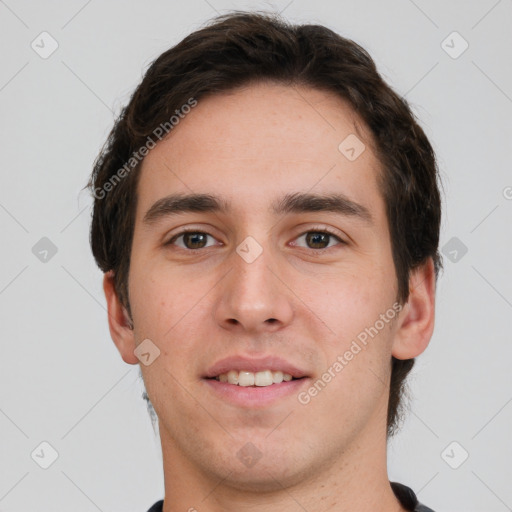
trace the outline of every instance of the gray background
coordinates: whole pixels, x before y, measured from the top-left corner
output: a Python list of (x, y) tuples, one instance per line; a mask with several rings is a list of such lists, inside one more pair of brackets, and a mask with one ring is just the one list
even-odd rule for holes
[[(438, 511), (512, 511), (510, 478), (512, 407), (511, 377), (512, 280), (510, 274), (512, 195), (510, 156), (512, 128), (512, 0), (451, 1), (397, 0), (387, 2), (286, 0), (273, 3), (193, 0), (187, 3), (156, 1), (0, 1), (0, 139), (2, 143), (0, 209), (2, 244), (0, 274), (1, 351), (0, 366), (0, 511), (144, 511), (164, 494), (160, 447), (147, 414), (138, 367), (124, 364), (109, 336), (100, 275), (87, 245), (91, 198), (83, 191), (94, 159), (120, 110), (151, 60), (217, 13), (236, 8), (278, 10), (294, 22), (320, 22), (363, 45), (371, 53), (385, 79), (408, 99), (437, 152), (445, 188), (441, 245), (446, 266), (438, 285), (435, 332), (428, 350), (420, 357), (410, 382), (412, 406), (402, 431), (389, 446), (389, 478), (411, 486), (423, 502)], [(30, 46), (32, 42), (51, 50), (51, 40), (39, 34), (46, 30), (59, 46), (46, 60)], [(58, 452), (58, 459), (46, 470), (39, 466), (51, 456), (44, 440)], [(50, 252), (44, 237), (51, 240), (58, 252)], [(457, 59), (464, 44), (455, 31), (470, 45)]]

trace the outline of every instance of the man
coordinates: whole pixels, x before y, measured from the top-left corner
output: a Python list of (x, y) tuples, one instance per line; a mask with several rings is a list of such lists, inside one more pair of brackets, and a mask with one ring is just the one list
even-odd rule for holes
[(384, 83), (365, 49), (321, 26), (292, 26), (272, 15), (238, 12), (220, 17), (160, 56), (151, 66), (116, 123), (98, 159), (89, 185), (95, 198), (91, 235), (93, 254), (103, 272), (111, 335), (125, 363), (140, 365), (148, 396), (158, 417), (164, 465), (165, 497), (151, 508), (151, 512), (256, 510), (261, 511), (427, 511), (410, 488), (387, 479), (386, 441), (397, 429), (404, 380), (418, 355), (425, 350), (433, 333), (436, 278), (442, 266), (438, 250), (441, 209), (436, 161), (432, 147), (405, 102)]

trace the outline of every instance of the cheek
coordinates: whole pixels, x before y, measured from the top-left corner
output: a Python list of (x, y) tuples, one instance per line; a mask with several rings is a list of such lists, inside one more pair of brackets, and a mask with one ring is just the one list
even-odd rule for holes
[(389, 391), (390, 363), (391, 358), (390, 347), (390, 340), (392, 336), (391, 323), (387, 324), (381, 329), (375, 329), (375, 319), (368, 325), (363, 320), (348, 316), (351, 323), (347, 330), (355, 334), (353, 335), (343, 333), (337, 337), (336, 343), (326, 348), (326, 365), (324, 371), (313, 379), (309, 388), (299, 397), (301, 403), (312, 417), (322, 418), (326, 419), (325, 428), (331, 431), (332, 437), (341, 437), (354, 435), (370, 423), (370, 419), (375, 413), (386, 417), (386, 407)]
[(380, 395), (389, 378), (389, 363), (391, 359), (391, 345), (393, 337), (393, 320), (397, 314), (393, 308), (394, 290), (387, 285), (387, 277), (380, 271), (348, 275), (328, 282), (325, 294), (311, 293), (308, 300), (319, 313), (319, 317), (330, 329), (330, 336), (318, 341), (318, 347), (325, 355), (326, 372), (320, 377), (322, 381), (319, 386), (328, 381), (329, 392), (325, 393), (324, 400), (330, 401), (330, 406), (335, 407), (337, 403), (351, 404), (355, 407), (358, 400), (366, 400), (370, 403)]
[(334, 346), (340, 348), (367, 328), (373, 325), (385, 311), (392, 306), (392, 292), (383, 273), (367, 271), (361, 268), (360, 272), (342, 273), (318, 279), (313, 287), (304, 287), (302, 291), (304, 301), (330, 329), (331, 333), (335, 339)]
[(172, 273), (168, 267), (162, 265), (145, 263), (139, 264), (135, 258), (132, 262), (130, 274), (130, 298), (135, 325), (148, 337), (152, 336), (157, 339), (162, 339), (175, 325), (179, 325), (181, 319), (187, 317), (187, 312), (191, 312), (193, 305), (197, 300), (195, 289), (190, 282), (187, 287), (178, 276)]
[[(155, 265), (146, 265), (141, 273), (134, 272), (130, 288), (133, 297), (132, 308), (136, 340), (142, 340), (148, 338), (156, 344), (160, 351), (159, 362), (149, 373), (159, 373), (161, 378), (168, 379), (163, 373), (165, 368), (178, 378), (187, 380), (195, 378), (191, 372), (191, 364), (185, 365), (184, 361), (191, 363), (196, 359), (198, 346), (205, 338), (205, 327), (211, 332), (211, 304), (205, 296), (205, 283), (203, 278), (200, 283), (195, 283), (193, 279), (183, 273), (171, 272), (163, 266), (159, 268)], [(167, 384), (173, 386), (172, 378)]]
[(193, 362), (197, 351), (197, 340), (201, 338), (198, 328), (201, 323), (197, 315), (204, 314), (202, 305), (197, 303), (202, 294), (192, 293), (188, 287), (159, 272), (146, 273), (134, 277), (131, 284), (133, 295), (132, 311), (135, 329), (135, 336), (138, 342), (149, 338), (159, 349), (159, 356), (148, 366), (140, 365), (146, 390), (158, 415), (162, 417), (174, 417), (179, 414), (183, 416), (187, 414), (187, 407), (190, 397), (184, 390), (192, 388), (196, 378)]

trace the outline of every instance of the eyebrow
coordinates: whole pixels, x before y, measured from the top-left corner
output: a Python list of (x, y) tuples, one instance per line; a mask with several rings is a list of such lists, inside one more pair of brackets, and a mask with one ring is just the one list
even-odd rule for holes
[[(362, 220), (369, 225), (373, 225), (373, 216), (368, 208), (351, 200), (343, 194), (326, 194), (294, 193), (286, 195), (273, 203), (270, 209), (274, 215), (282, 215), (292, 213), (332, 212)], [(195, 212), (212, 213), (229, 213), (231, 209), (230, 202), (212, 194), (172, 194), (156, 201), (149, 209), (144, 216), (143, 223), (151, 225), (164, 218), (185, 213)]]

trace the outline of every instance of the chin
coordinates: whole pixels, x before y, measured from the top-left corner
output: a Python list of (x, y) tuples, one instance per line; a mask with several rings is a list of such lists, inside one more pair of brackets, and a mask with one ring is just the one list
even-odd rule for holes
[(266, 492), (269, 493), (279, 491), (283, 489), (300, 483), (304, 476), (304, 472), (297, 471), (297, 468), (283, 462), (279, 464), (271, 461), (265, 463), (261, 460), (251, 468), (242, 468), (238, 465), (231, 468), (223, 477), (224, 478), (223, 485), (241, 491), (260, 493)]
[[(257, 437), (253, 442), (237, 443), (237, 448), (233, 450), (225, 446), (221, 458), (202, 460), (202, 465), (209, 466), (211, 475), (217, 480), (222, 480), (223, 486), (242, 491), (259, 493), (281, 491), (285, 488), (299, 484), (306, 478), (313, 475), (322, 465), (321, 461), (307, 460), (302, 446), (295, 441), (292, 446), (288, 446), (283, 443), (271, 443)], [(292, 451), (298, 450), (299, 454)]]

